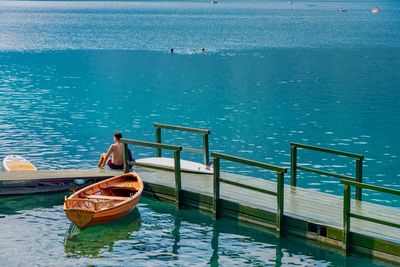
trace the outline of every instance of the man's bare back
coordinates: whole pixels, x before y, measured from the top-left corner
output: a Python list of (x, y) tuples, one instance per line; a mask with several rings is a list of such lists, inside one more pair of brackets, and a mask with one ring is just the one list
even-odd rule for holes
[(112, 163), (116, 165), (123, 165), (123, 144), (119, 143), (115, 143), (117, 144), (112, 144), (109, 149), (110, 152), (111, 150), (112, 156)]

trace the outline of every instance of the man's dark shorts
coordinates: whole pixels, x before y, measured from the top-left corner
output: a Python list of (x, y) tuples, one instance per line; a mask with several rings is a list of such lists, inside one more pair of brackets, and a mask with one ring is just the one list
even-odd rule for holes
[(110, 158), (107, 162), (107, 165), (112, 169), (123, 169), (123, 165), (117, 165), (113, 164), (111, 159)]

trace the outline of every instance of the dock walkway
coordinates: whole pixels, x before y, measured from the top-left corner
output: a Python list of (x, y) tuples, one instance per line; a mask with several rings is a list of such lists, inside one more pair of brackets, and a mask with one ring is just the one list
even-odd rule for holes
[[(371, 190), (376, 192), (400, 196), (400, 190), (363, 183), (363, 155), (297, 143), (290, 143), (290, 179), (284, 176), (289, 168), (215, 152), (210, 152), (213, 158), (211, 167), (209, 144), (208, 143), (210, 130), (177, 126), (155, 123), (156, 142), (127, 139), (120, 140), (124, 145), (124, 171), (128, 172), (131, 165), (145, 183), (144, 194), (160, 200), (173, 202), (179, 207), (188, 207), (211, 212), (216, 219), (221, 216), (229, 217), (238, 221), (250, 223), (274, 231), (279, 236), (287, 233), (342, 249), (344, 253), (359, 252), (400, 264), (400, 208), (379, 205), (362, 200), (364, 190)], [(97, 169), (87, 170), (43, 171), (16, 173), (0, 173), (0, 195), (28, 192), (43, 192), (52, 188), (45, 185), (55, 185), (54, 190), (65, 189), (64, 185), (71, 189), (77, 186), (75, 179), (84, 179), (88, 183), (117, 175), (123, 172)], [(355, 174), (351, 176), (317, 168), (310, 167), (306, 162), (297, 162), (303, 158), (297, 155), (305, 151), (312, 151), (346, 158), (354, 164)], [(297, 171), (308, 172), (338, 179), (343, 187), (343, 196), (338, 196), (304, 188), (297, 187)], [(141, 162), (128, 161), (129, 145), (156, 149), (156, 157), (162, 157), (162, 151), (168, 150), (174, 155), (173, 160), (169, 160), (171, 166), (154, 166)], [(243, 175), (221, 172), (220, 165), (221, 160), (234, 162), (263, 169), (277, 176), (271, 181)], [(162, 144), (162, 130), (186, 132), (202, 136), (203, 149), (166, 144)], [(183, 172), (181, 157), (181, 151), (203, 154), (203, 168), (210, 171), (200, 174), (198, 169), (193, 169), (196, 173)], [(356, 198), (352, 199), (352, 188)]]
[[(284, 190), (284, 231), (311, 239), (340, 248), (342, 243), (341, 239), (343, 226), (343, 197), (298, 187), (292, 187), (286, 183)], [(222, 216), (227, 216), (238, 220), (272, 228), (274, 215), (277, 207), (276, 197), (271, 195), (227, 183), (221, 183), (220, 198), (222, 202)], [(400, 233), (399, 229), (356, 219), (353, 218), (350, 230), (352, 234), (352, 243), (357, 245), (357, 238), (373, 248), (363, 248), (356, 245), (356, 249), (393, 262), (400, 262)], [(88, 169), (86, 170), (73, 170), (18, 172), (10, 173), (4, 172), (0, 173), (0, 192), (33, 181), (71, 181), (75, 179), (87, 179), (100, 180), (123, 173), (119, 171), (96, 169)], [(208, 211), (212, 211), (213, 186), (213, 175), (182, 172), (183, 205)], [(145, 184), (145, 195), (162, 200), (174, 202), (175, 198), (175, 172), (142, 167), (135, 167), (135, 171), (140, 175)], [(400, 209), (375, 204), (363, 201), (351, 200), (351, 208), (354, 213), (366, 216), (366, 215), (395, 223), (400, 222)], [(272, 191), (277, 190), (275, 182), (242, 175), (221, 172), (221, 178), (237, 183)], [(391, 253), (386, 252), (384, 248), (389, 246)]]
[[(285, 201), (284, 212), (285, 217), (290, 217), (299, 220), (317, 225), (332, 227), (341, 230), (343, 227), (343, 197), (298, 187), (292, 187), (285, 184), (284, 197)], [(229, 184), (221, 183), (221, 199), (256, 209), (268, 211), (275, 213), (277, 207), (276, 200), (274, 196)], [(365, 235), (393, 242), (400, 244), (400, 232), (398, 229), (365, 221), (355, 219), (351, 226), (351, 232), (359, 233)], [(375, 204), (363, 201), (352, 200), (352, 210), (356, 213), (361, 215), (374, 217), (396, 223), (400, 221), (400, 209)], [(182, 190), (195, 193), (206, 196), (213, 197), (213, 176), (204, 174), (182, 173)], [(147, 185), (161, 185), (173, 189), (175, 186), (174, 173), (160, 170), (153, 170), (145, 168), (137, 168), (137, 171)], [(276, 190), (276, 183), (262, 179), (229, 173), (222, 173), (221, 175), (224, 179), (272, 191)]]

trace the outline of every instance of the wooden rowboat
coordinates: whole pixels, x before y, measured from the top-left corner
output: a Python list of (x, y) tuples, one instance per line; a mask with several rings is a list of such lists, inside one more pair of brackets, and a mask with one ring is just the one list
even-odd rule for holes
[(64, 210), (69, 220), (82, 230), (90, 226), (113, 221), (126, 215), (135, 207), (143, 191), (143, 183), (138, 174), (132, 172), (122, 175), (113, 177), (86, 187), (76, 192), (69, 197), (65, 199), (64, 206)]

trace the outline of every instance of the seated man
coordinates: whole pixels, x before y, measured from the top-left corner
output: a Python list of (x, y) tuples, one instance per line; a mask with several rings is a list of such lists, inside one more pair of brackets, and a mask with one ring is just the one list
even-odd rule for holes
[[(106, 163), (112, 169), (123, 169), (123, 144), (119, 142), (122, 137), (122, 133), (118, 132), (117, 131), (114, 135), (114, 144), (112, 144), (109, 148), (107, 153), (102, 153), (98, 163), (98, 167), (104, 167)], [(111, 159), (109, 159), (110, 155), (112, 155)]]

